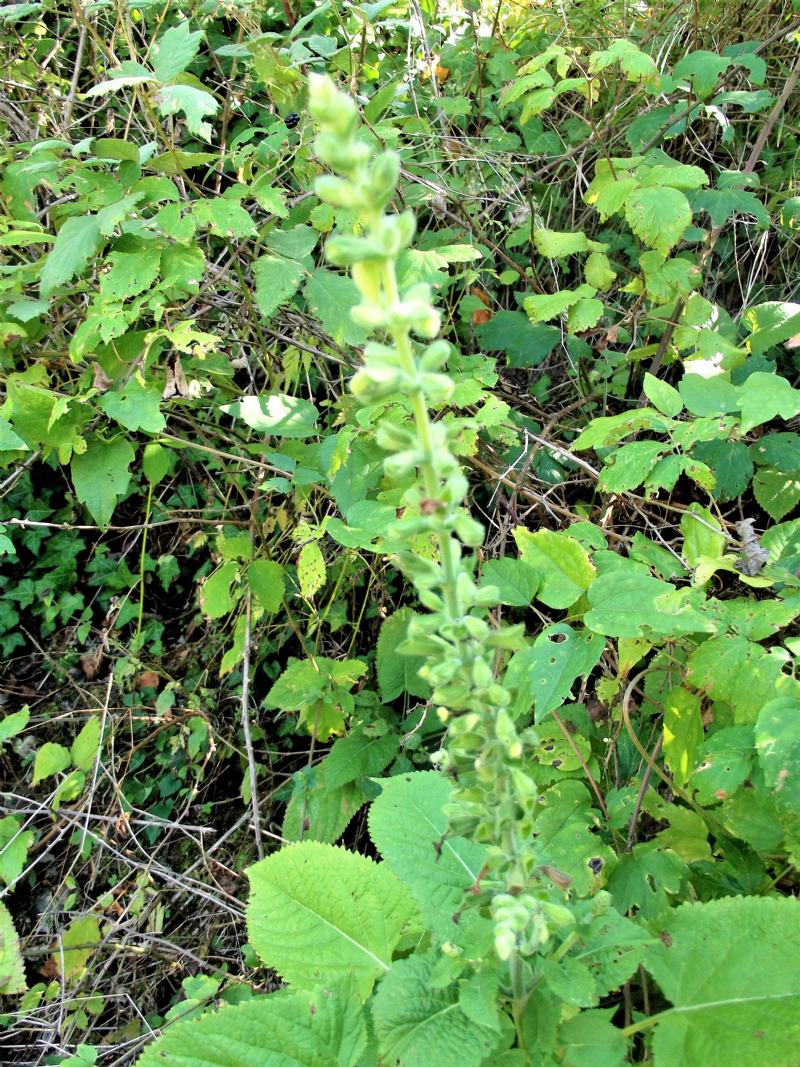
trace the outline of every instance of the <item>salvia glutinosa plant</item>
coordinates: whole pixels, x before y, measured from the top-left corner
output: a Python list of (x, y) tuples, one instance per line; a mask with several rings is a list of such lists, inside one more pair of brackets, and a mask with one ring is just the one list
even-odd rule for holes
[[(445, 746), (433, 758), (457, 785), (448, 815), (450, 831), (487, 846), (487, 868), (469, 896), (473, 902), (492, 905), (497, 955), (511, 965), (512, 983), (521, 960), (549, 939), (549, 926), (570, 921), (561, 890), (538, 871), (534, 829), (537, 789), (526, 754), (537, 741), (533, 729), (518, 729), (510, 712), (513, 694), (498, 669), (502, 652), (522, 647), (522, 626), (493, 625), (486, 615), (499, 599), (496, 588), (476, 585), (476, 554), (486, 531), (463, 507), (469, 486), (452, 448), (464, 422), (435, 420), (430, 410), (446, 401), (454, 386), (444, 369), (452, 347), (437, 337), (441, 323), (429, 284), (398, 287), (397, 260), (416, 233), (414, 213), (390, 211), (400, 173), (400, 158), (394, 151), (380, 151), (360, 130), (356, 105), (327, 76), (310, 76), (310, 111), (321, 129), (314, 146), (317, 157), (335, 173), (316, 180), (317, 195), (331, 205), (354, 212), (360, 221), (361, 235), (334, 236), (327, 242), (326, 255), (336, 266), (349, 267), (362, 297), (352, 317), (378, 337), (364, 347), (364, 363), (350, 382), (353, 393), (365, 405), (398, 395), (406, 398), (412, 417), (402, 424), (386, 416), (377, 426), (377, 442), (387, 453), (383, 467), (390, 482), (417, 474), (405, 495), (402, 514), (388, 535), (395, 563), (410, 580), (428, 613), (414, 618), (400, 651), (426, 659), (419, 673), (431, 684), (438, 716), (447, 725)], [(422, 535), (434, 536), (438, 550), (434, 559), (413, 550)]]

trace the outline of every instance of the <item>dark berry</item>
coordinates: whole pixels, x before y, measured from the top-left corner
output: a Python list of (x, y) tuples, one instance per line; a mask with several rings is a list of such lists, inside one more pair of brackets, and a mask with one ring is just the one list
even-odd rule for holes
[(299, 114), (295, 113), (291, 113), (285, 117), (285, 124), (288, 129), (293, 129), (300, 123), (300, 118)]

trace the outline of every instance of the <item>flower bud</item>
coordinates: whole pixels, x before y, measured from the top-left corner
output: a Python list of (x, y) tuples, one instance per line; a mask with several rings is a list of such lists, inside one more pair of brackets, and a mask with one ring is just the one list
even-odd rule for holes
[(370, 196), (376, 206), (384, 208), (393, 197), (400, 174), (400, 157), (396, 152), (386, 151), (376, 157), (370, 167), (368, 179)]

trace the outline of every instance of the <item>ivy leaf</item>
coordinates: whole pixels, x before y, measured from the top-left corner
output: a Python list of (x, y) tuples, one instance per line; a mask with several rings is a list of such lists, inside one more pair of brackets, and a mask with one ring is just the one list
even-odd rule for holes
[(160, 410), (161, 398), (161, 390), (148, 387), (135, 375), (129, 380), (121, 391), (110, 391), (102, 395), (97, 402), (100, 408), (123, 427), (133, 432), (141, 430), (150, 433), (157, 434), (166, 427), (166, 420)]
[(353, 975), (362, 998), (368, 996), (376, 979), (390, 970), (393, 949), (414, 918), (416, 909), (405, 888), (385, 864), (378, 864), (365, 857), (334, 846), (313, 842), (305, 842), (284, 848), (247, 869), (251, 890), (247, 911), (248, 938), (266, 965), (275, 969), (289, 985), (308, 990)]
[(587, 553), (578, 542), (564, 534), (541, 529), (534, 534), (522, 527), (516, 527), (514, 537), (520, 552), (520, 557), (539, 573), (541, 584), (536, 597), (551, 608), (569, 608), (595, 579), (596, 573)]
[(792, 898), (751, 896), (682, 904), (660, 926), (660, 939), (645, 950), (645, 965), (674, 1007), (659, 1015), (653, 1045), (655, 1067), (671, 1067), (675, 1064), (694, 1064), (735, 1062), (754, 1067), (795, 1067), (800, 1030), (800, 985), (797, 974), (797, 960), (800, 953), (800, 905)]
[(185, 71), (197, 54), (204, 35), (202, 31), (190, 31), (188, 22), (183, 22), (166, 31), (152, 47), (152, 63), (155, 75), (159, 82), (163, 83), (171, 81), (179, 74)]
[(459, 1003), (459, 988), (456, 984), (441, 988), (432, 982), (434, 969), (440, 957), (439, 950), (432, 950), (424, 954), (418, 953), (396, 962), (381, 983), (372, 1004), (372, 1012), (382, 1063), (402, 1064), (406, 1067), (478, 1067), (498, 1043), (498, 1035), (493, 1029), (482, 1026), (470, 1019)]
[(285, 593), (284, 571), (281, 565), (273, 561), (261, 559), (256, 559), (250, 563), (247, 573), (248, 584), (257, 603), (267, 611), (273, 613), (279, 610), (282, 604)]
[(339, 983), (326, 983), (310, 993), (288, 993), (284, 991), (256, 997), (237, 1005), (224, 1005), (217, 1011), (209, 1011), (196, 1018), (185, 1019), (164, 1028), (161, 1036), (146, 1048), (136, 1062), (136, 1067), (237, 1067), (271, 1064), (275, 1067), (356, 1067), (367, 1046), (366, 1020), (354, 983), (346, 980)]
[(449, 803), (452, 790), (447, 780), (436, 771), (424, 771), (395, 776), (381, 781), (381, 793), (371, 805), (368, 818), (370, 837), (386, 863), (414, 897), (428, 925), (446, 937), (452, 932), (453, 915), (462, 903), (465, 891), (476, 883), (486, 858), (482, 845), (449, 834), (445, 806)]
[(648, 188), (637, 188), (625, 200), (625, 217), (632, 230), (644, 243), (665, 255), (680, 241), (692, 218), (690, 205), (684, 193), (677, 189), (665, 186)]
[(40, 293), (42, 297), (48, 297), (60, 286), (70, 281), (85, 268), (99, 250), (103, 242), (99, 220), (96, 215), (68, 218), (61, 227), (51, 250), (44, 261), (40, 278)]
[(131, 477), (129, 468), (135, 457), (134, 449), (127, 440), (120, 438), (107, 442), (95, 437), (89, 443), (85, 453), (73, 455), (71, 466), (72, 479), (78, 499), (86, 505), (98, 525), (105, 528), (109, 523), (118, 500), (127, 492)]
[(418, 674), (418, 669), (426, 663), (425, 658), (417, 655), (408, 655), (398, 652), (398, 648), (406, 638), (409, 623), (414, 616), (414, 612), (409, 608), (401, 608), (382, 622), (376, 649), (376, 669), (378, 686), (382, 702), (388, 703), (405, 693), (423, 700), (430, 696), (430, 687)]
[(516, 652), (509, 663), (506, 674), (506, 684), (517, 692), (513, 708), (520, 714), (524, 714), (534, 705), (536, 724), (558, 707), (569, 695), (576, 680), (587, 675), (596, 666), (605, 647), (604, 637), (587, 631), (579, 632), (566, 624), (556, 624), (546, 628), (536, 639), (531, 647)]
[(688, 871), (686, 863), (672, 850), (661, 847), (658, 842), (653, 841), (634, 846), (632, 853), (623, 853), (609, 880), (608, 888), (613, 897), (616, 908), (624, 913), (635, 907), (643, 919), (655, 919), (670, 907), (670, 898), (678, 894)]
[(24, 963), (19, 950), (19, 941), (12, 917), (6, 905), (0, 901), (0, 996), (6, 996), (25, 992), (27, 985), (25, 978)]
[(356, 287), (350, 278), (322, 268), (317, 268), (306, 282), (304, 293), (310, 309), (319, 319), (323, 328), (336, 343), (358, 345), (363, 343), (367, 335), (366, 331), (352, 322), (350, 315), (351, 309), (360, 302), (360, 296)]

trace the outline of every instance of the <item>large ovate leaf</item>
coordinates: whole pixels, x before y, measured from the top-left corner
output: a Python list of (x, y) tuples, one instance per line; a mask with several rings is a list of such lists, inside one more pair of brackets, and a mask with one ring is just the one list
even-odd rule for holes
[(130, 443), (122, 437), (109, 442), (96, 438), (90, 442), (85, 453), (74, 455), (71, 464), (72, 479), (78, 499), (85, 504), (98, 524), (103, 527), (109, 524), (118, 500), (127, 492), (131, 477), (129, 468), (136, 454)]
[(544, 530), (533, 533), (522, 527), (517, 527), (514, 532), (521, 559), (532, 567), (540, 575), (540, 586), (536, 596), (545, 604), (553, 608), (568, 608), (595, 580), (596, 573), (587, 553), (579, 543), (565, 534)]
[(381, 794), (371, 805), (369, 816), (370, 836), (386, 862), (412, 894), (429, 925), (446, 935), (452, 930), (453, 915), (460, 907), (466, 890), (478, 880), (485, 858), (483, 847), (464, 839), (448, 835), (444, 807), (449, 801), (452, 789), (448, 781), (435, 771), (398, 775), (383, 781)]
[(525, 714), (532, 705), (537, 723), (554, 710), (568, 697), (576, 679), (587, 676), (596, 665), (605, 647), (605, 640), (599, 635), (585, 630), (582, 634), (566, 624), (556, 624), (545, 629), (536, 639), (532, 646), (515, 653), (509, 664), (505, 680), (509, 688), (516, 691), (514, 707), (518, 714)]
[(87, 266), (102, 244), (102, 236), (100, 224), (97, 216), (85, 216), (67, 219), (59, 231), (54, 245), (43, 264), (40, 281), (40, 292), (43, 297), (49, 296), (61, 285), (70, 281)]
[(653, 1043), (654, 1067), (673, 1067), (677, 1064), (736, 1064), (741, 1067), (796, 1067), (800, 1029), (800, 903), (792, 898), (739, 897), (682, 905), (659, 925), (659, 940), (646, 950), (644, 963), (674, 1007), (659, 1016)]
[(405, 654), (398, 651), (398, 647), (406, 638), (409, 623), (414, 614), (409, 608), (401, 608), (382, 623), (376, 650), (376, 664), (378, 687), (383, 701), (388, 703), (404, 693), (426, 700), (430, 694), (430, 687), (417, 673), (425, 662), (424, 657)]
[(362, 856), (331, 845), (305, 842), (287, 847), (248, 868), (251, 892), (247, 910), (248, 933), (252, 944), (266, 965), (275, 969), (288, 984), (307, 990), (352, 973), (363, 998), (367, 996), (377, 978), (389, 971), (394, 947), (413, 920), (417, 910), (406, 889), (385, 864), (378, 864)]
[(136, 1062), (136, 1067), (277, 1067), (355, 1067), (367, 1044), (366, 1022), (354, 983), (345, 980), (338, 984), (327, 982), (311, 993), (275, 993), (235, 1005), (224, 1005), (217, 1011), (169, 1026), (155, 1042), (147, 1047)]
[(373, 1003), (373, 1018), (383, 1063), (399, 1064), (408, 1067), (477, 1067), (498, 1043), (498, 1035), (494, 1030), (474, 1022), (465, 1012), (459, 1003), (459, 986), (438, 987), (432, 984), (431, 977), (439, 956), (436, 950), (397, 961), (380, 985)]

